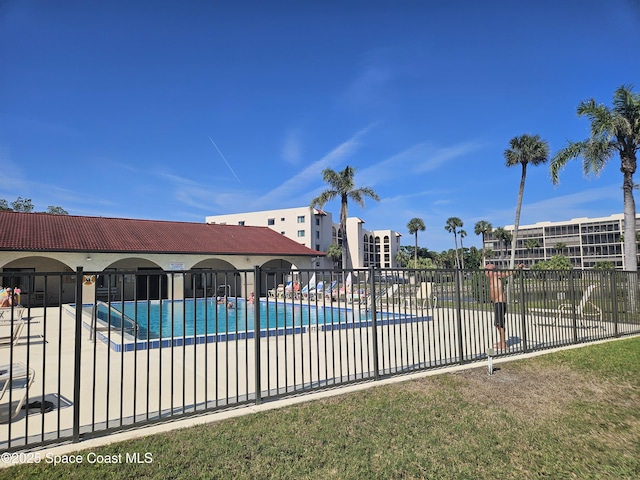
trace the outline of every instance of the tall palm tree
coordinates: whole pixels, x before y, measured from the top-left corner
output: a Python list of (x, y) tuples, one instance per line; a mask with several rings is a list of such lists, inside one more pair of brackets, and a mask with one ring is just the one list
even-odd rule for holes
[(445, 226), (445, 230), (450, 233), (453, 233), (454, 237), (455, 249), (455, 258), (456, 268), (460, 268), (460, 263), (459, 259), (457, 242), (458, 228), (460, 228), (464, 225), (461, 219), (457, 217), (450, 217), (447, 221)]
[[(577, 116), (586, 116), (591, 123), (591, 133), (588, 139), (577, 142), (571, 142), (557, 153), (551, 161), (550, 169), (553, 182), (557, 185), (559, 172), (569, 160), (579, 157), (583, 158), (583, 170), (585, 174), (592, 173), (596, 175), (601, 172), (607, 162), (618, 152), (621, 162), (620, 170), (623, 174), (624, 228), (625, 238), (635, 239), (636, 221), (636, 212), (633, 194), (634, 185), (633, 176), (636, 170), (636, 157), (640, 144), (640, 94), (632, 92), (632, 86), (621, 86), (614, 92), (612, 108), (601, 104), (596, 104), (594, 99), (581, 102), (577, 108)], [(634, 241), (624, 242), (625, 270), (637, 272), (637, 246)]]
[(493, 227), (489, 222), (482, 220), (476, 223), (474, 227), (474, 233), (477, 235), (482, 235), (482, 267), (484, 268), (486, 264), (485, 241), (486, 235), (492, 232)]
[(326, 203), (338, 197), (341, 201), (340, 218), (340, 228), (343, 232), (342, 255), (342, 265), (343, 269), (348, 268), (348, 243), (346, 225), (348, 213), (348, 200), (351, 199), (364, 209), (364, 197), (368, 197), (378, 201), (379, 197), (375, 191), (369, 187), (354, 188), (354, 175), (356, 170), (352, 167), (346, 166), (344, 170), (337, 172), (330, 168), (327, 168), (322, 171), (323, 179), (329, 186), (329, 188), (321, 192), (319, 196), (313, 199), (310, 204), (311, 208), (317, 207), (323, 208)]
[(548, 162), (549, 153), (549, 146), (547, 142), (541, 139), (539, 135), (530, 135), (526, 134), (519, 137), (515, 137), (510, 140), (510, 149), (505, 150), (504, 154), (507, 168), (521, 164), (522, 170), (515, 219), (511, 254), (508, 268), (513, 269), (515, 265), (515, 251), (517, 243), (518, 231), (520, 216), (525, 183), (527, 164), (537, 165)]
[(426, 227), (423, 220), (416, 217), (411, 219), (407, 225), (408, 230), (409, 234), (415, 235), (415, 240), (414, 263), (414, 268), (417, 268), (417, 263), (418, 241), (418, 231), (425, 231)]
[(467, 236), (467, 232), (466, 231), (461, 229), (458, 233), (459, 233), (461, 242), (461, 265), (463, 270), (465, 268), (464, 261), (464, 255), (465, 253), (463, 245), (463, 238)]

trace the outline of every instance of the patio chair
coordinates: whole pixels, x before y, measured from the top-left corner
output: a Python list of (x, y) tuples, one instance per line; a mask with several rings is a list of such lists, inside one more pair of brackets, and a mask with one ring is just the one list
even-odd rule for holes
[[(420, 282), (420, 290), (416, 291), (416, 301), (417, 305), (423, 309), (427, 308), (437, 308), (437, 296), (433, 295), (432, 282)], [(404, 300), (410, 302), (414, 299), (410, 297)]]
[[(0, 320), (22, 319), (25, 308), (20, 305), (12, 306), (0, 308)], [(11, 315), (13, 310), (13, 316)]]
[[(376, 306), (380, 306), (384, 303), (393, 303), (394, 299), (396, 295), (399, 290), (399, 284), (395, 283), (388, 288), (386, 292), (380, 295), (376, 299)], [(369, 297), (366, 303), (370, 306), (371, 301), (371, 297)]]
[(28, 391), (35, 377), (35, 372), (32, 368), (28, 368), (22, 363), (17, 362), (10, 365), (4, 365), (0, 366), (0, 423), (7, 423), (17, 416), (25, 403), (28, 395)]
[(0, 347), (6, 347), (11, 345), (15, 345), (21, 336), (23, 330), (26, 323), (23, 318), (24, 307), (14, 307), (13, 318), (11, 316), (11, 312), (1, 312), (5, 315), (0, 318)]
[(584, 327), (584, 320), (589, 319), (597, 319), (600, 324), (602, 323), (602, 310), (590, 300), (591, 295), (598, 285), (592, 284), (586, 288), (578, 304), (574, 306), (573, 303), (565, 303), (559, 304), (557, 308), (528, 308), (529, 312), (543, 315), (550, 316), (554, 319), (552, 324), (553, 326), (562, 318), (571, 318), (575, 309), (576, 318), (580, 320), (580, 326)]

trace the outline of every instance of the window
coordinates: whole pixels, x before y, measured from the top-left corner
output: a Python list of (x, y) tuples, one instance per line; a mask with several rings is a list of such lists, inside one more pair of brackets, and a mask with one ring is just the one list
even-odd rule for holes
[(275, 218), (269, 218), (267, 223), (268, 223), (269, 226), (271, 226), (275, 224)]
[(317, 231), (315, 233), (315, 238), (318, 239), (320, 238), (320, 233), (321, 232)]
[(297, 236), (300, 237), (305, 237), (305, 230), (298, 230), (297, 232)]
[(284, 222), (285, 220), (285, 219), (283, 216), (281, 219), (281, 222)]
[(298, 216), (297, 219), (297, 223), (304, 223), (305, 221), (305, 216)]
[(316, 226), (320, 226), (320, 219), (318, 218), (315, 219), (315, 224)]
[(240, 221), (239, 220), (238, 225), (243, 226), (245, 225), (245, 221)]

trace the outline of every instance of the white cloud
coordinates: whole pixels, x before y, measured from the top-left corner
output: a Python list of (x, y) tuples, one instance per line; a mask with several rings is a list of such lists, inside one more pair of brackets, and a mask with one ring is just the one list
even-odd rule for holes
[(425, 142), (416, 144), (382, 161), (358, 171), (358, 184), (364, 186), (373, 186), (386, 183), (395, 178), (404, 178), (418, 175), (433, 171), (447, 165), (454, 160), (485, 147), (482, 143), (469, 141), (452, 146), (436, 148)]
[(282, 147), (282, 158), (287, 162), (294, 165), (299, 163), (301, 159), (301, 149), (300, 132), (296, 130), (289, 130), (286, 134), (283, 146)]
[(360, 144), (361, 138), (375, 125), (371, 125), (355, 133), (350, 139), (337, 146), (327, 154), (317, 161), (309, 165), (300, 172), (282, 183), (282, 184), (263, 195), (254, 202), (254, 205), (260, 205), (259, 209), (271, 208), (275, 206), (291, 203), (291, 199), (303, 193), (309, 202), (313, 196), (309, 194), (309, 184), (316, 183), (321, 179), (321, 173), (323, 169), (333, 167), (339, 162), (352, 155), (357, 149)]

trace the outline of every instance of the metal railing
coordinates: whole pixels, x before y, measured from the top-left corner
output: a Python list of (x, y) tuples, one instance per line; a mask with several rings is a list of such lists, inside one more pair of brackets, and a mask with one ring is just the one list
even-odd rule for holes
[[(19, 278), (4, 273), (3, 284), (22, 287), (21, 301), (2, 311), (0, 354), (0, 451), (12, 451), (40, 445), (81, 440), (118, 430), (345, 385), (429, 369), (487, 360), (487, 350), (498, 340), (487, 277), (483, 271), (386, 269), (336, 270), (283, 270), (256, 268), (252, 270), (127, 271), (60, 273), (21, 273)], [(640, 308), (637, 275), (624, 271), (515, 271), (503, 281), (508, 300), (505, 328), (508, 348), (500, 354), (509, 355), (640, 333)], [(27, 286), (40, 285), (37, 297)]]

